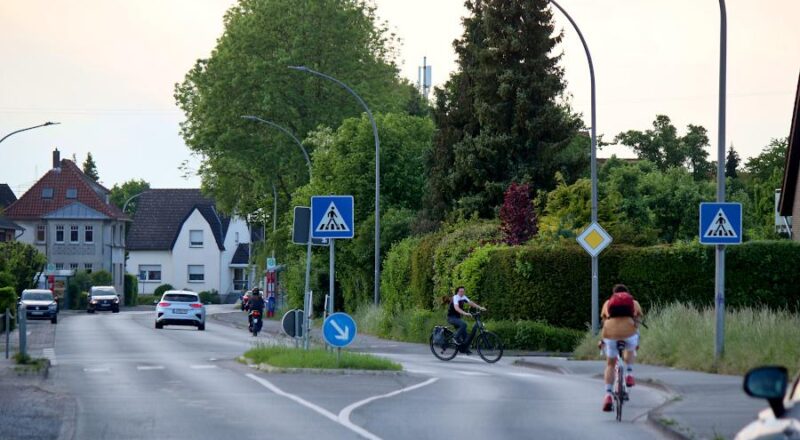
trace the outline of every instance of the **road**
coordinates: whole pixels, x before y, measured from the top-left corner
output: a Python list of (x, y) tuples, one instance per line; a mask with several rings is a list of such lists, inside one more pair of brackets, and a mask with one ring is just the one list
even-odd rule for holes
[[(64, 314), (58, 325), (50, 379), (78, 401), (74, 438), (152, 439), (295, 438), (337, 439), (365, 438), (380, 439), (474, 438), (507, 439), (536, 438), (551, 439), (592, 438), (638, 439), (659, 437), (657, 432), (643, 421), (645, 412), (665, 402), (662, 392), (644, 387), (634, 388), (622, 422), (617, 424), (612, 415), (600, 412), (602, 385), (598, 380), (553, 374), (514, 366), (508, 357), (490, 366), (475, 356), (460, 356), (448, 363), (436, 360), (425, 347), (404, 345), (395, 349), (385, 348), (381, 354), (403, 364), (406, 373), (398, 374), (265, 374), (234, 361), (257, 340), (268, 341), (269, 335), (257, 338), (214, 319), (208, 319), (206, 332), (187, 327), (153, 328), (153, 312), (124, 312), (117, 314)], [(230, 306), (210, 307), (210, 313), (228, 311)]]

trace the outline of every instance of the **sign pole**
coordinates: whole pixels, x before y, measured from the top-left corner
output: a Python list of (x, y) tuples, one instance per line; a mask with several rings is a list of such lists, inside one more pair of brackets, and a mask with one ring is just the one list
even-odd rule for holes
[(308, 349), (308, 336), (309, 327), (308, 329), (309, 305), (310, 301), (308, 300), (310, 287), (311, 254), (312, 238), (312, 223), (309, 218), (309, 227), (307, 239), (306, 267), (304, 289), (304, 320), (303, 324), (304, 330), (303, 334), (304, 342), (304, 349)]
[[(727, 22), (725, 0), (719, 0), (721, 18), (720, 35), (720, 59), (719, 82), (719, 119), (717, 177), (717, 203), (725, 202), (725, 151), (726, 107), (726, 54)], [(725, 245), (717, 245), (715, 255), (716, 266), (715, 293), (715, 361), (719, 361), (724, 352), (725, 286)]]
[(335, 249), (335, 239), (331, 238), (329, 242), (330, 251), (329, 254), (329, 300), (328, 304), (329, 308), (328, 313), (329, 315), (334, 313), (334, 291)]

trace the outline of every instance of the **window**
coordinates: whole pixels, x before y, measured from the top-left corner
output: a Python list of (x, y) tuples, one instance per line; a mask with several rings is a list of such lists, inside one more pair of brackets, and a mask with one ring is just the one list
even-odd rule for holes
[(55, 270), (63, 270), (63, 263), (55, 263)]
[(90, 273), (92, 272), (93, 268), (93, 264), (91, 263), (86, 263), (85, 262), (84, 267), (85, 272)]
[(84, 227), (84, 242), (87, 243), (93, 243), (93, 226), (89, 225), (85, 226)]
[(188, 282), (204, 282), (204, 265), (188, 265)]
[(66, 192), (66, 198), (69, 199), (76, 199), (77, 197), (77, 189), (73, 188), (68, 188)]
[(78, 243), (79, 241), (79, 229), (78, 225), (71, 225), (70, 230), (70, 242), (73, 243)]
[(44, 188), (42, 191), (42, 197), (45, 199), (52, 199), (53, 197), (54, 192), (53, 188)]
[(64, 225), (56, 225), (56, 243), (64, 243)]
[(139, 265), (139, 279), (142, 281), (161, 281), (161, 265)]
[(46, 225), (42, 224), (38, 224), (40, 225), (37, 225), (36, 240), (37, 242), (44, 243), (46, 240)]
[(202, 247), (203, 245), (203, 231), (201, 230), (190, 230), (190, 246), (195, 247)]
[(111, 242), (113, 245), (116, 241), (116, 225), (112, 225), (112, 233)]
[(77, 272), (79, 264), (77, 263), (70, 263), (70, 269)]

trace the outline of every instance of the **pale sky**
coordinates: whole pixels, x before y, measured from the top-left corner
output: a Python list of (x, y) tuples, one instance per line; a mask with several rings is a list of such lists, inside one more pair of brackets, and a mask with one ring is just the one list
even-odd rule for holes
[[(0, 145), (0, 183), (8, 183), (18, 196), (50, 168), (52, 147), (58, 147), (64, 157), (75, 155), (81, 164), (90, 150), (97, 164), (102, 183), (109, 187), (133, 178), (143, 178), (156, 187), (199, 187), (199, 178), (182, 179), (178, 167), (190, 154), (178, 132), (183, 115), (173, 102), (173, 85), (182, 80), (197, 58), (208, 57), (222, 31), (222, 16), (234, 0), (1, 0), (0, 5), (0, 88), (0, 138), (11, 131), (53, 120), (62, 124), (12, 135)], [(649, 128), (657, 113), (668, 114), (682, 134), (687, 123), (703, 125), (709, 130), (711, 159), (716, 159), (719, 25), (718, 0), (561, 0), (583, 31), (592, 52), (597, 80), (597, 129), (609, 140), (622, 130)], [(728, 0), (728, 93), (727, 144), (732, 143), (743, 158), (757, 155), (772, 137), (787, 137), (800, 64), (800, 0)], [(424, 55), (433, 67), (433, 85), (443, 84), (456, 64), (451, 42), (461, 35), (460, 17), (465, 13), (462, 0), (376, 0), (379, 14), (403, 40), (399, 59), (402, 75), (415, 82)], [(563, 60), (572, 106), (589, 122), (589, 71), (580, 42), (567, 21), (555, 10), (557, 25), (564, 30)], [(616, 154), (633, 156), (623, 148), (610, 147), (598, 153), (600, 157)]]

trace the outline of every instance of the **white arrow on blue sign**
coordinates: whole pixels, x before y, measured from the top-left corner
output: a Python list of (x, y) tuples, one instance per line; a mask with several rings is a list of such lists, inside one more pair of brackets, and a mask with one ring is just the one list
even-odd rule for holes
[(700, 203), (699, 236), (701, 244), (713, 245), (724, 244), (741, 244), (742, 240), (742, 205), (739, 203)]
[(328, 344), (335, 347), (343, 347), (348, 345), (354, 340), (357, 331), (356, 324), (352, 317), (344, 313), (335, 313), (328, 316), (323, 323), (323, 337)]
[(353, 238), (354, 234), (353, 213), (353, 196), (348, 195), (346, 196), (313, 196), (311, 199), (311, 229), (313, 238)]

